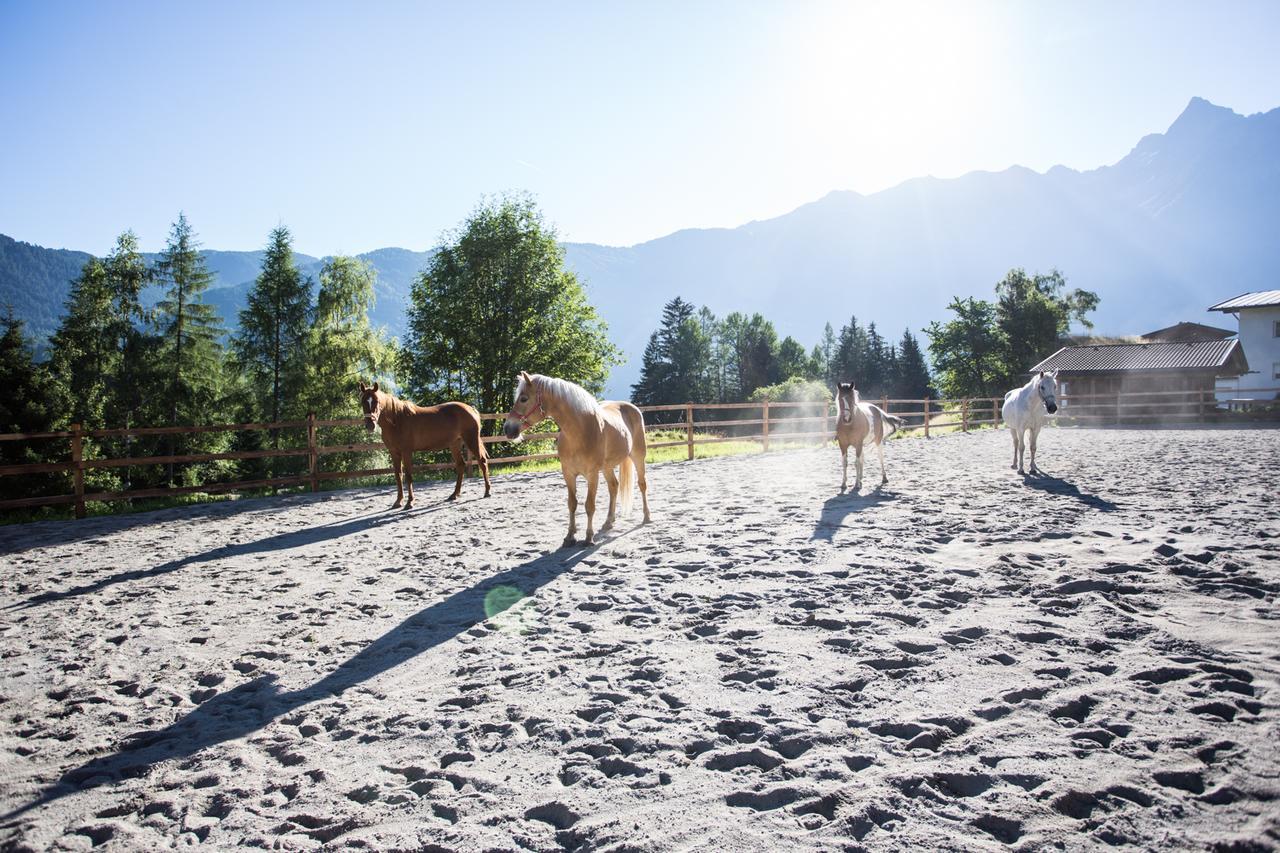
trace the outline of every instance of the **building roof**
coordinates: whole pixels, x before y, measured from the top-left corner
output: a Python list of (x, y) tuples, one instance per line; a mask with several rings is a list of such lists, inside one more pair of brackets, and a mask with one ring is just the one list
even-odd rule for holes
[(1207, 310), (1212, 311), (1235, 312), (1242, 309), (1280, 306), (1280, 290), (1270, 290), (1243, 294), (1212, 306)]
[(1217, 375), (1233, 376), (1248, 372), (1248, 367), (1240, 342), (1236, 339), (1195, 342), (1165, 342), (1065, 347), (1031, 368), (1031, 372), (1057, 370), (1067, 373), (1111, 373), (1141, 371), (1191, 371), (1212, 370)]
[(1236, 336), (1236, 331), (1218, 328), (1199, 323), (1184, 321), (1171, 326), (1141, 335), (1144, 340), (1169, 342), (1174, 341), (1206, 341), (1221, 340)]

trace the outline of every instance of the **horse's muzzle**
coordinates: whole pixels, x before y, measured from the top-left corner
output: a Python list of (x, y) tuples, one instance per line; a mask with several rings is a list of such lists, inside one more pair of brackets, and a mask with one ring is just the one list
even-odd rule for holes
[(1058, 408), (1056, 404), (1052, 403), (1046, 403), (1046, 406), (1048, 413), (1053, 414), (1057, 412)]
[(375, 429), (375, 421), (371, 418), (365, 418), (365, 426), (368, 432), (373, 432)]
[(508, 420), (504, 422), (503, 433), (510, 441), (515, 441), (519, 439), (521, 434), (521, 425)]

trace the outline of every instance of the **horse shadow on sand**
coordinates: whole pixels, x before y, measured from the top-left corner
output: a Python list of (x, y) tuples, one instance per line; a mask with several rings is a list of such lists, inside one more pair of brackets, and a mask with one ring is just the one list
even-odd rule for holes
[(846, 492), (834, 495), (825, 501), (813, 533), (810, 539), (831, 542), (837, 529), (846, 526), (845, 521), (849, 516), (885, 503), (893, 502), (899, 498), (897, 494), (887, 490), (882, 486), (878, 486), (873, 491), (863, 494), (853, 491)]
[(1049, 494), (1072, 498), (1091, 508), (1104, 512), (1112, 512), (1118, 510), (1118, 505), (1097, 495), (1083, 492), (1073, 483), (1065, 479), (1046, 474), (1040, 470), (1033, 474), (1023, 474), (1023, 485)]
[[(190, 756), (206, 748), (255, 733), (277, 719), (307, 704), (338, 695), (454, 638), (475, 625), (503, 611), (571, 569), (594, 552), (594, 546), (584, 546), (575, 551), (557, 550), (486, 578), (410, 616), (315, 683), (290, 692), (280, 688), (277, 675), (268, 674), (214, 696), (168, 726), (158, 730), (139, 732), (126, 737), (117, 751), (68, 770), (33, 800), (0, 817), (5, 822), (77, 792), (141, 776), (160, 762)], [(625, 531), (604, 541), (612, 542), (631, 531)]]
[(367, 531), (408, 518), (446, 509), (452, 506), (472, 502), (466, 500), (450, 503), (443, 502), (405, 510), (380, 510), (334, 522), (278, 533), (251, 542), (227, 544), (204, 552), (168, 561), (151, 567), (128, 570), (62, 591), (47, 591), (10, 606), (8, 610), (21, 610), (100, 592), (121, 583), (151, 579), (176, 572), (190, 565), (296, 548), (336, 539), (358, 532)]

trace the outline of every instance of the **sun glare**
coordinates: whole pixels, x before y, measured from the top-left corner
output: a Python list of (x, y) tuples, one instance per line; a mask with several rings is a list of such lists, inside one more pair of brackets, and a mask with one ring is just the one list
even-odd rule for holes
[(981, 14), (982, 7), (927, 3), (838, 5), (830, 14), (804, 17), (789, 35), (788, 54), (791, 120), (798, 126), (823, 135), (839, 149), (852, 188), (872, 192), (907, 176), (946, 168), (946, 158), (937, 155), (974, 132), (984, 113), (984, 104), (998, 84), (991, 72), (994, 33)]

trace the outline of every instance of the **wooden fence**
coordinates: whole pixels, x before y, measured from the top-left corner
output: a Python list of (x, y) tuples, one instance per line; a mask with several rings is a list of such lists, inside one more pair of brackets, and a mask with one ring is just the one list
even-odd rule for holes
[[(0, 466), (0, 477), (55, 473), (71, 473), (72, 493), (0, 501), (0, 510), (73, 504), (76, 518), (84, 517), (86, 503), (291, 486), (317, 491), (321, 482), (392, 474), (390, 467), (343, 471), (322, 471), (321, 459), (335, 454), (384, 451), (380, 442), (324, 444), (318, 438), (318, 430), (335, 427), (363, 427), (361, 418), (323, 419), (309, 418), (275, 423), (222, 424), (205, 426), (83, 430), (78, 424), (59, 432), (0, 434), (0, 442), (67, 440), (67, 461)], [(685, 432), (683, 439), (650, 442), (650, 449), (686, 445), (688, 459), (694, 459), (696, 446), (738, 441), (757, 441), (766, 453), (772, 442), (827, 441), (835, 429), (835, 412), (806, 415), (822, 406), (814, 403), (777, 402), (717, 404), (691, 403), (641, 407), (642, 411), (659, 415), (657, 428)], [(306, 472), (293, 475), (188, 486), (89, 492), (85, 488), (85, 471), (96, 469), (304, 456)], [(1129, 417), (1166, 420), (1206, 419), (1219, 408), (1211, 391), (1172, 392), (1095, 395), (1060, 395), (1059, 423), (1087, 424), (1124, 422)], [(305, 430), (306, 446), (273, 449), (118, 458), (84, 458), (84, 440), (226, 432)], [(973, 398), (946, 400), (879, 399), (881, 408), (906, 420), (903, 431), (922, 431), (925, 436), (944, 428), (967, 430), (1001, 423), (1001, 398)], [(491, 465), (555, 459), (554, 452), (490, 458)], [(415, 465), (415, 470), (451, 470), (452, 462)], [(531, 440), (555, 440), (557, 432), (527, 434)], [(505, 436), (484, 436), (485, 444), (506, 442)], [(500, 413), (480, 416), (487, 421), (504, 418)], [(756, 412), (759, 417), (733, 417)], [(730, 416), (716, 419), (715, 412)]]

